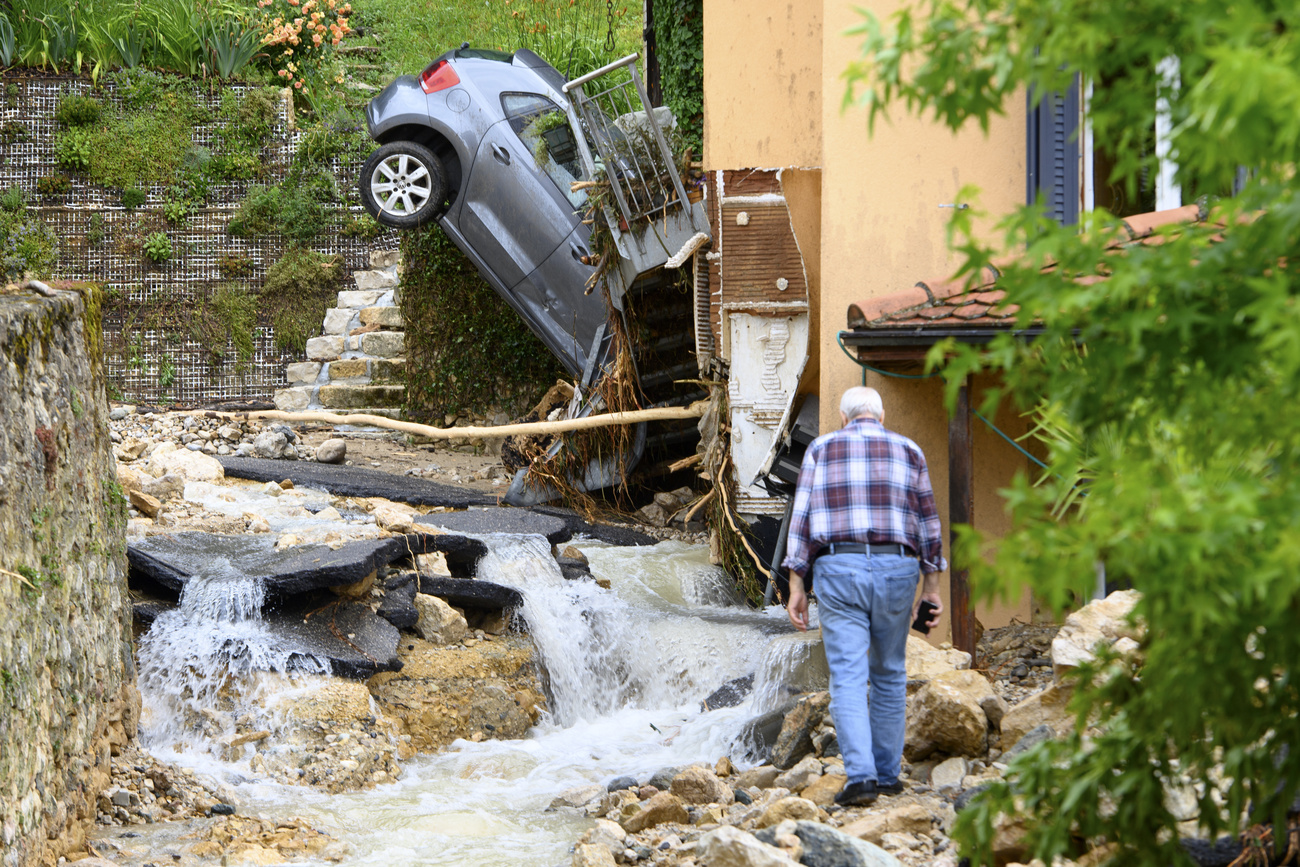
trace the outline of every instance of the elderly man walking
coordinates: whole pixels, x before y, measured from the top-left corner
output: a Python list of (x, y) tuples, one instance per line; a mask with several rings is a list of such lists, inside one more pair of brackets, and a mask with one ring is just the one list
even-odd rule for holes
[[(846, 390), (840, 403), (842, 430), (817, 438), (804, 455), (796, 491), (784, 565), (789, 569), (788, 617), (800, 631), (808, 629), (808, 601), (803, 578), (812, 569), (820, 623), (831, 676), (831, 710), (849, 782), (835, 800), (843, 806), (863, 806), (874, 802), (880, 793), (893, 794), (903, 791), (899, 777), (905, 734), (905, 650), (909, 626), (923, 600), (935, 605), (927, 625), (937, 625), (942, 608), (939, 592), (939, 573), (948, 568), (941, 551), (941, 530), (924, 455), (914, 442), (883, 427), (884, 410), (879, 392), (866, 386)], [(916, 598), (917, 581), (924, 575), (922, 593)]]

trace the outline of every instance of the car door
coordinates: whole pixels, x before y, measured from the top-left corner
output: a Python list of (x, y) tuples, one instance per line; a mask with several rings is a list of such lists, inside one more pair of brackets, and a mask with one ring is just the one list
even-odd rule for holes
[(541, 169), (519, 133), (535, 114), (560, 109), (547, 98), (536, 94), (504, 93), (501, 97), (505, 119), (496, 123), (483, 135), (463, 192), (464, 206), (459, 222), (461, 233), (505, 287), (512, 288), (542, 265), (579, 223), (574, 206), (553, 180)]

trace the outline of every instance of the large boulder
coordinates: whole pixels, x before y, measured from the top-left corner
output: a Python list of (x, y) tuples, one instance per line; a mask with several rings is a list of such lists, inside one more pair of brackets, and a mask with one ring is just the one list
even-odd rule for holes
[(438, 597), (420, 593), (414, 597), (414, 604), (418, 614), (416, 630), (421, 637), (436, 645), (444, 645), (453, 644), (462, 640), (468, 631), (468, 625), (464, 616)]
[(913, 803), (887, 809), (870, 811), (855, 821), (842, 827), (842, 833), (879, 845), (886, 833), (928, 834), (931, 830), (933, 822), (940, 817), (933, 816), (930, 810), (920, 804)]
[(955, 755), (974, 756), (983, 754), (987, 748), (987, 719), (981, 705), (993, 692), (988, 680), (977, 671), (957, 670), (941, 674), (928, 681), (916, 694), (908, 727), (905, 753), (910, 760), (918, 760), (937, 750)]
[(215, 482), (225, 477), (221, 462), (205, 454), (187, 449), (166, 449), (161, 446), (150, 457), (148, 464), (150, 473), (156, 477), (174, 474), (187, 481), (200, 482)]
[(1104, 599), (1091, 602), (1069, 616), (1052, 642), (1051, 653), (1054, 671), (1057, 677), (1082, 664), (1094, 660), (1097, 649), (1112, 645), (1124, 638), (1132, 640), (1140, 638), (1141, 630), (1131, 622), (1130, 616), (1141, 596), (1138, 591), (1125, 590), (1112, 593)]

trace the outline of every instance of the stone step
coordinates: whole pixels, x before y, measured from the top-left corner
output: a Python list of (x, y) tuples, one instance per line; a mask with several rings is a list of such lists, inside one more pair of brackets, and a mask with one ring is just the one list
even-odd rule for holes
[(307, 339), (306, 352), (308, 360), (315, 362), (324, 362), (338, 360), (345, 351), (359, 352), (367, 356), (390, 359), (404, 357), (404, 341), (405, 333), (400, 331), (374, 331), (356, 335), (329, 335)]
[(284, 411), (302, 411), (310, 409), (319, 409), (330, 411), (349, 409), (358, 410), (369, 407), (376, 408), (388, 408), (399, 412), (404, 402), (405, 392), (404, 386), (391, 384), (379, 385), (373, 384), (353, 385), (331, 384), (316, 386), (308, 385), (290, 387), (276, 391), (273, 400), (277, 408)]
[(405, 358), (351, 358), (324, 362), (299, 362), (286, 365), (286, 381), (291, 386), (300, 386), (333, 383), (337, 384), (400, 383), (405, 364)]

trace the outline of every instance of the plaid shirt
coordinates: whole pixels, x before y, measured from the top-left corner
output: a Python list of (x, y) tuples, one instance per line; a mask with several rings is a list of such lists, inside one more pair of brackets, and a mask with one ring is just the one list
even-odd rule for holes
[(817, 438), (804, 455), (796, 491), (784, 565), (793, 573), (805, 575), (818, 551), (828, 543), (904, 544), (919, 553), (922, 573), (940, 572), (948, 568), (941, 547), (941, 529), (924, 455), (916, 444), (869, 418), (859, 417), (839, 431)]

